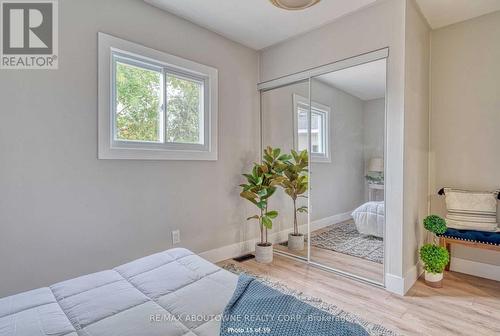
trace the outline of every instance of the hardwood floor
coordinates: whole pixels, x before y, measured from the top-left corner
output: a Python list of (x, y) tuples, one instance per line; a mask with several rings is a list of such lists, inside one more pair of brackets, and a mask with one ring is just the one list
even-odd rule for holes
[[(368, 260), (333, 251), (312, 246), (311, 247), (311, 261), (333, 268), (352, 274), (360, 276), (383, 284), (383, 264), (376, 263)], [(274, 248), (290, 254), (290, 252), (287, 247), (275, 243)], [(306, 249), (304, 251), (294, 252), (293, 254), (306, 258), (307, 258), (307, 252)]]
[(444, 281), (444, 287), (440, 289), (429, 288), (420, 278), (406, 296), (402, 297), (372, 286), (336, 275), (292, 259), (275, 255), (273, 263), (269, 265), (258, 264), (253, 260), (237, 263), (232, 260), (225, 261), (219, 264), (234, 263), (247, 270), (284, 283), (309, 295), (317, 297), (340, 308), (357, 315), (369, 321), (380, 324), (403, 335), (437, 335), (441, 336), (454, 335), (500, 335), (500, 282), (475, 277), (459, 273), (447, 272)]
[[(322, 248), (311, 246), (311, 261), (321, 264), (325, 266), (369, 279), (382, 284), (384, 281), (384, 268), (383, 264), (377, 263), (369, 260), (354, 256)], [(283, 252), (306, 258), (307, 258), (307, 243), (303, 251), (290, 251), (287, 247), (280, 244), (274, 244), (274, 248)], [(312, 234), (319, 234), (328, 229), (328, 227), (313, 231)], [(353, 220), (349, 220), (353, 226), (355, 225)]]

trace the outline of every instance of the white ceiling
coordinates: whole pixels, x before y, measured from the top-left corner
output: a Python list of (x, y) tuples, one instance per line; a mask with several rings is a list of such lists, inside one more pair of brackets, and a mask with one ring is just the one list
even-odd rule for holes
[(299, 11), (288, 11), (274, 7), (268, 0), (143, 0), (150, 4), (184, 18), (230, 39), (257, 50), (267, 47), (292, 37), (319, 27), (349, 13), (353, 12), (376, 1), (377, 0), (323, 0), (313, 7)]
[(500, 0), (417, 0), (422, 12), (427, 19), (430, 26), (435, 29), (483, 15), (489, 13), (500, 10)]
[[(186, 19), (221, 35), (254, 49), (259, 50), (322, 26), (339, 18), (381, 0), (323, 0), (313, 7), (304, 10), (294, 11), (288, 11), (274, 7), (269, 0), (143, 0), (147, 3)], [(492, 12), (500, 10), (500, 0), (417, 0), (422, 12), (433, 29), (439, 28)]]
[[(339, 89), (363, 100), (371, 100), (385, 97), (386, 73), (386, 59), (382, 60), (371, 62), (323, 75), (317, 78), (321, 81), (329, 85)], [(314, 92), (312, 94), (314, 97)]]

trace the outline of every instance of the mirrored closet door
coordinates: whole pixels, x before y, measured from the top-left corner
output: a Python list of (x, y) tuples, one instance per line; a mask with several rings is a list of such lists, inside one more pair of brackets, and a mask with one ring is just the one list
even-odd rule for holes
[[(286, 154), (294, 152), (296, 157), (286, 158), (288, 166), (298, 170), (296, 175), (281, 173), (285, 183), (296, 183), (286, 191), (286, 185), (280, 184), (270, 204), (279, 214), (272, 231), (275, 252), (295, 257), (317, 266), (379, 285), (384, 285), (385, 188), (384, 179), (385, 165), (386, 55), (381, 57), (379, 52), (355, 57), (352, 61), (343, 61), (278, 79), (261, 85), (261, 134), (263, 151), (270, 146)], [(307, 167), (301, 170), (300, 163), (307, 160)], [(300, 186), (305, 184), (306, 189), (299, 190)], [(300, 183), (295, 182), (302, 175)]]
[(384, 280), (384, 229), (385, 225), (384, 192), (384, 174), (385, 102), (386, 60), (383, 59), (312, 77), (311, 82), (311, 186), (310, 261), (332, 269), (382, 284)]

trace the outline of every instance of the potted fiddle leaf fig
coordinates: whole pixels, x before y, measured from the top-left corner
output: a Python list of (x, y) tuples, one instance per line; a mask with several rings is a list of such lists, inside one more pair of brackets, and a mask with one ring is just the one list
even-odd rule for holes
[(267, 176), (272, 180), (272, 185), (279, 185), (282, 176), (285, 169), (287, 169), (289, 162), (292, 158), (292, 155), (284, 153), (285, 154), (281, 154), (281, 149), (277, 148), (268, 147), (264, 149), (263, 158), (263, 164), (267, 166), (268, 170)]
[[(424, 276), (426, 284), (432, 287), (438, 288), (442, 287), (443, 272), (446, 266), (449, 262), (449, 254), (446, 248), (430, 243), (422, 246), (420, 250), (420, 257), (424, 265), (425, 274)], [(445, 233), (447, 229), (445, 220), (437, 215), (430, 215), (424, 219), (424, 228), (435, 234), (441, 234)]]
[(299, 198), (307, 198), (305, 194), (308, 189), (308, 153), (306, 149), (300, 152), (293, 150), (291, 152), (291, 158), (285, 162), (286, 166), (283, 170), (281, 176), (274, 178), (284, 190), (287, 195), (292, 199), (293, 207), (293, 215), (294, 219), (293, 228), (293, 232), (288, 235), (288, 247), (290, 250), (299, 251), (304, 249), (304, 234), (299, 232), (298, 219), (298, 213), (307, 213), (308, 209), (307, 206), (298, 206), (297, 202)]
[(243, 174), (247, 180), (247, 183), (239, 185), (242, 189), (240, 196), (249, 201), (256, 206), (258, 210), (258, 214), (251, 216), (246, 220), (258, 220), (260, 231), (260, 241), (256, 243), (255, 252), (256, 261), (262, 263), (270, 263), (273, 259), (273, 248), (272, 244), (268, 242), (268, 230), (272, 229), (273, 221), (278, 215), (277, 211), (268, 209), (269, 198), (275, 193), (276, 188), (273, 184), (273, 175), (266, 164), (254, 164), (251, 174)]

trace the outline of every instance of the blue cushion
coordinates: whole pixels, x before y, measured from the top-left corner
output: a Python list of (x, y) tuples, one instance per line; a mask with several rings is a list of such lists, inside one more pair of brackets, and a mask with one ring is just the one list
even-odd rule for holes
[(448, 238), (452, 238), (462, 240), (500, 246), (500, 232), (488, 232), (469, 230), (460, 230), (448, 228), (446, 232), (440, 236)]

